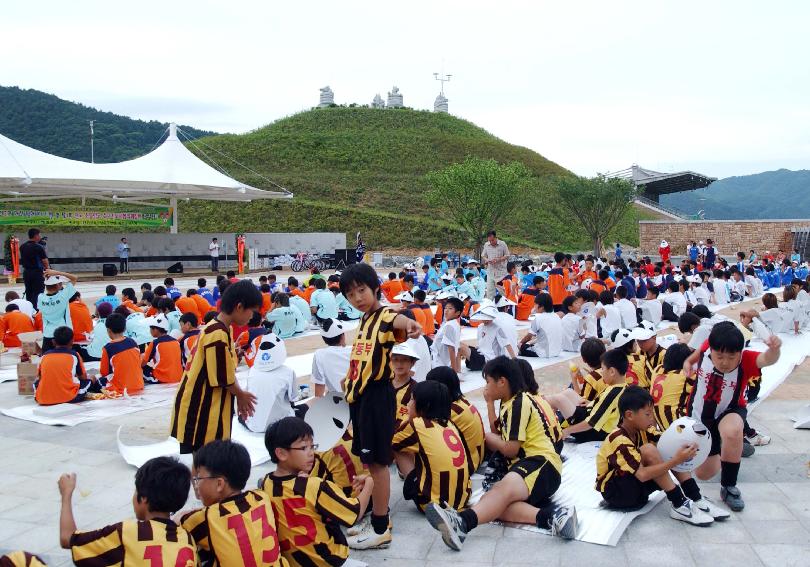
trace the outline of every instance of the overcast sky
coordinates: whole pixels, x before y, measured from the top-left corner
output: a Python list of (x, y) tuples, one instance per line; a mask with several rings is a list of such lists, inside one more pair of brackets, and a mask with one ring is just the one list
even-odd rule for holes
[(439, 87), (432, 74), (442, 70), (453, 75), (446, 88), (451, 113), (478, 124), (508, 142), (526, 146), (584, 176), (627, 168), (633, 163), (662, 171), (689, 169), (720, 177), (784, 168), (807, 169), (810, 146), (810, 71), (808, 67), (810, 2), (711, 1), (629, 2), (452, 1), (302, 2), (141, 0), (137, 2), (39, 1), (4, 1), (0, 29), (0, 84), (40, 89), (70, 100), (138, 118), (174, 121), (217, 131), (244, 132), (318, 104), (319, 87), (330, 85), (338, 103), (367, 103), (398, 85), (408, 107), (431, 108)]

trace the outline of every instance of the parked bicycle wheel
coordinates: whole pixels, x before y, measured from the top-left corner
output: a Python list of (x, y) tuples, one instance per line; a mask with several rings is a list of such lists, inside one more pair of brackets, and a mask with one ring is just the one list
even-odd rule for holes
[(329, 265), (327, 261), (323, 259), (319, 259), (315, 261), (315, 267), (320, 271), (324, 271), (328, 269)]
[(297, 272), (303, 271), (304, 267), (303, 262), (299, 260), (294, 260), (291, 264), (290, 266), (292, 271)]

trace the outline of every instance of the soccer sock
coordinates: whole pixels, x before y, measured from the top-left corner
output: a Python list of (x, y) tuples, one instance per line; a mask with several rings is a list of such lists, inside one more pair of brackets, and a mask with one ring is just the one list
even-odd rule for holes
[(740, 467), (740, 462), (734, 463), (723, 461), (721, 461), (721, 486), (725, 487), (736, 486), (737, 479)]
[(375, 533), (378, 534), (382, 534), (388, 529), (389, 519), (389, 515), (387, 514), (381, 516), (377, 516), (372, 513), (371, 518), (371, 524)]
[(702, 496), (700, 490), (694, 478), (690, 478), (680, 483), (681, 488), (686, 497), (693, 501), (701, 500)]
[(472, 508), (468, 508), (461, 511), (459, 515), (462, 520), (463, 525), (465, 533), (468, 533), (478, 526), (478, 518), (476, 513)]
[(668, 499), (675, 508), (679, 508), (686, 502), (686, 498), (683, 492), (680, 487), (676, 485), (672, 490), (666, 491), (666, 495)]
[(540, 508), (536, 516), (536, 523), (539, 528), (544, 529), (550, 529), (554, 515), (556, 511), (556, 505), (551, 505)]

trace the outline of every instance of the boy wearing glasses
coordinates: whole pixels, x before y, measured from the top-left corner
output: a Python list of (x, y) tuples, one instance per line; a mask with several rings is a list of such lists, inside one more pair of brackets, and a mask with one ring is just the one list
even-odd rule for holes
[(286, 567), (288, 563), (281, 557), (274, 512), (268, 495), (258, 490), (243, 491), (250, 474), (251, 464), (249, 453), (242, 445), (228, 440), (217, 440), (209, 443), (194, 453), (192, 482), (196, 494), (205, 507), (185, 514), (181, 520), (182, 527), (189, 532), (196, 543), (202, 563), (213, 563), (219, 565), (257, 565)]
[(352, 482), (355, 497), (347, 497), (341, 488), (330, 481), (307, 475), (314, 465), (317, 446), (313, 442), (313, 429), (303, 420), (296, 417), (287, 417), (270, 425), (265, 434), (265, 444), (272, 461), (277, 464), (276, 470), (266, 476), (262, 482), (262, 490), (269, 496), (277, 518), (279, 538), (282, 556), (292, 566), (326, 565), (337, 566), (342, 565), (348, 556), (349, 550), (346, 539), (339, 526), (352, 526), (363, 516), (370, 500), (373, 487), (372, 477), (365, 475), (355, 476)]

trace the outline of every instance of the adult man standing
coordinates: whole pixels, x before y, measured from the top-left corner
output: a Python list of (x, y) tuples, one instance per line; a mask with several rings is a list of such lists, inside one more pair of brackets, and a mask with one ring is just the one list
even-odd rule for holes
[(506, 265), (510, 252), (505, 242), (497, 238), (495, 230), (490, 230), (487, 235), (487, 242), (484, 244), (481, 255), (482, 261), (486, 267), (487, 271), (486, 299), (494, 299), (496, 291), (496, 283), (507, 275)]
[(119, 273), (129, 273), (128, 266), (128, 257), (130, 248), (129, 247), (127, 239), (123, 237), (117, 247), (117, 249), (119, 256)]
[(214, 237), (209, 245), (209, 250), (211, 261), (211, 272), (218, 272), (219, 247), (218, 238)]
[(35, 227), (28, 230), (28, 236), (29, 240), (20, 246), (20, 263), (23, 268), (23, 278), (25, 289), (25, 297), (33, 306), (37, 305), (38, 296), (44, 292), (45, 285), (44, 270), (50, 269), (48, 258), (44, 247), (40, 244), (41, 236), (41, 231)]

